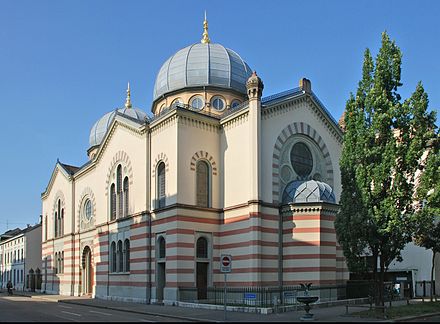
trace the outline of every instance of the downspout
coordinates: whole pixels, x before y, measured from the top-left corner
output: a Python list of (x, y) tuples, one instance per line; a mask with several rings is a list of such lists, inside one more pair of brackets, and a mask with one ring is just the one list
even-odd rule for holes
[(75, 230), (75, 184), (73, 176), (72, 177), (72, 214), (71, 212), (72, 218), (71, 224), (72, 234), (71, 238), (73, 241), (72, 247), (73, 245), (72, 254), (72, 268), (71, 266), (72, 271), (71, 280), (71, 296), (74, 296), (75, 276), (75, 234), (74, 236)]
[(283, 296), (282, 292), (283, 282), (283, 212), (280, 206), (279, 213), (280, 217), (279, 218), (279, 228), (278, 233), (279, 231), (278, 238), (278, 282), (281, 302), (283, 302)]
[[(110, 299), (109, 290), (109, 275), (111, 267), (111, 262), (114, 262), (109, 258), (114, 257), (110, 255), (111, 251), (110, 246), (111, 246), (110, 241), (110, 233), (108, 223), (108, 219), (107, 221), (107, 233), (108, 251), (108, 255), (107, 260), (108, 258), (107, 276), (107, 299)], [(112, 199), (110, 195), (110, 202), (111, 200)], [(107, 218), (109, 214), (107, 212)], [(107, 189), (108, 191), (108, 188)], [(111, 196), (111, 193), (110, 194)], [(111, 214), (111, 211), (110, 212)]]
[(148, 146), (147, 165), (147, 172), (146, 179), (148, 182), (149, 190), (146, 190), (146, 205), (148, 212), (148, 238), (147, 260), (148, 269), (147, 267), (148, 275), (148, 285), (147, 289), (148, 299), (147, 304), (151, 304), (152, 285), (151, 278), (152, 263), (151, 256), (151, 239), (152, 231), (151, 208), (151, 151), (151, 132), (149, 128), (146, 133), (149, 140), (145, 142)]

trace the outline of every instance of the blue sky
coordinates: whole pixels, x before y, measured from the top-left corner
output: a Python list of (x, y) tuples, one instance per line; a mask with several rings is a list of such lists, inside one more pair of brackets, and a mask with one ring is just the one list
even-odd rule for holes
[(81, 165), (87, 161), (89, 132), (95, 121), (107, 112), (124, 105), (127, 81), (131, 81), (132, 103), (150, 113), (153, 88), (156, 74), (167, 58), (183, 47), (201, 41), (204, 10), (207, 10), (210, 40), (235, 50), (261, 77), (265, 85), (263, 97), (296, 87), (300, 78), (305, 77), (311, 80), (313, 90), (338, 121), (350, 92), (355, 92), (360, 77), (364, 50), (368, 47), (375, 57), (380, 46), (381, 33), (386, 30), (403, 52), (401, 96), (407, 99), (420, 79), (429, 95), (431, 111), (440, 107), (440, 1), (386, 1), (382, 0), (354, 1), (246, 1), (203, 1), (199, 0), (149, 1), (72, 0), (46, 1), (0, 0), (0, 107), (2, 114), (0, 133), (1, 148), (0, 169), (2, 173), (0, 189), (0, 232), (13, 228), (36, 223), (41, 212), (41, 193), (45, 190), (57, 159), (68, 164)]

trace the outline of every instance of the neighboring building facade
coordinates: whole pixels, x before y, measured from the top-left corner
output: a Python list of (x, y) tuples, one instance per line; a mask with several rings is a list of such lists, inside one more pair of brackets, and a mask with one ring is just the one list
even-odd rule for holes
[(178, 300), (181, 288), (194, 288), (195, 299), (206, 299), (206, 287), (224, 285), (219, 263), (221, 254), (232, 254), (232, 272), (228, 277), (228, 286), (283, 286), (309, 282), (318, 285), (343, 283), (349, 278), (342, 252), (338, 245), (333, 224), (341, 191), (339, 164), (342, 142), (342, 132), (332, 117), (312, 91), (310, 80), (302, 79), (298, 88), (262, 98), (263, 82), (234, 51), (209, 41), (206, 20), (202, 42), (183, 48), (165, 62), (157, 75), (150, 119), (142, 110), (132, 107), (129, 88), (125, 107), (105, 114), (92, 128), (90, 136), (89, 161), (80, 168), (57, 162), (46, 190), (42, 194), (43, 229), (42, 233), (43, 291), (68, 295), (89, 294), (96, 297), (144, 302), (173, 302)]
[(1, 287), (5, 288), (8, 281), (10, 280), (16, 290), (35, 290), (41, 288), (41, 224), (37, 224), (33, 226), (28, 225), (28, 227), (22, 230), (18, 228), (6, 232), (0, 236), (0, 279)]

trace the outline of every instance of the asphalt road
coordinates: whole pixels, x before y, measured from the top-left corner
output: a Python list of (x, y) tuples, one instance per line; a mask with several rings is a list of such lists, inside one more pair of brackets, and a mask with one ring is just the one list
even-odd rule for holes
[[(32, 298), (19, 296), (8, 296), (5, 294), (0, 294), (0, 322), (175, 322), (177, 319), (159, 316), (147, 315), (107, 309), (97, 308), (86, 306), (38, 300)], [(178, 322), (184, 322), (182, 319)]]

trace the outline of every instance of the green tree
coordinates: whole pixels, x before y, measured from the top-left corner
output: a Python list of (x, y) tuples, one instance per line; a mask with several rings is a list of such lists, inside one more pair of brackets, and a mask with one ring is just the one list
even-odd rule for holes
[(397, 91), (400, 86), (402, 53), (385, 31), (382, 35), (382, 44), (374, 62), (369, 50), (365, 50), (362, 77), (355, 96), (351, 93), (346, 105), (344, 141), (340, 163), (342, 188), (341, 199), (341, 209), (335, 221), (335, 226), (339, 242), (342, 247), (350, 271), (355, 272), (365, 270), (364, 255), (370, 255), (374, 262), (372, 269), (376, 287), (376, 304), (383, 305), (384, 273), (393, 259), (401, 260), (400, 252), (411, 239), (413, 233), (412, 224), (414, 211), (413, 202), (415, 174), (422, 154), (425, 151), (428, 139), (432, 138), (435, 127), (435, 114), (427, 112), (428, 98), (420, 82), (411, 97), (402, 103), (401, 98)]
[(416, 212), (415, 217), (417, 226), (415, 232), (415, 243), (420, 246), (432, 251), (431, 278), (430, 300), (433, 301), (434, 275), (435, 255), (440, 252), (440, 139), (438, 135), (431, 141), (431, 145), (424, 169), (422, 171), (419, 184), (417, 187), (417, 199), (422, 202), (422, 207)]

